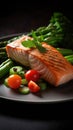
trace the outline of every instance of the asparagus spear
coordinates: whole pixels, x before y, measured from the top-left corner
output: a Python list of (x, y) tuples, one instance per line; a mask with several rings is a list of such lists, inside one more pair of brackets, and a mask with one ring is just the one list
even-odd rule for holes
[(69, 49), (59, 48), (55, 48), (64, 56), (72, 55), (73, 54), (73, 50)]
[(6, 52), (0, 52), (0, 58), (8, 55), (7, 54)]
[(69, 55), (64, 57), (67, 59), (72, 65), (73, 63), (73, 55)]
[(1, 78), (7, 74), (8, 74), (8, 73), (10, 69), (13, 65), (13, 61), (12, 60), (8, 60), (6, 61), (0, 65), (0, 78)]
[(1, 47), (0, 50), (0, 52), (5, 52), (6, 51), (6, 47)]
[(1, 41), (0, 44), (0, 48), (3, 47), (5, 47), (7, 45), (8, 41)]

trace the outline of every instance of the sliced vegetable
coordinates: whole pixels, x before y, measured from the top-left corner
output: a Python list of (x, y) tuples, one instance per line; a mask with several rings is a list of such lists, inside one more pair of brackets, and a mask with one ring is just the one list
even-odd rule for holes
[(47, 84), (46, 83), (42, 83), (42, 82), (37, 85), (39, 85), (41, 90), (46, 90), (47, 88)]
[(25, 70), (21, 70), (23, 71), (19, 71), (18, 74), (19, 75), (23, 78), (24, 78)]
[(39, 80), (40, 76), (39, 72), (35, 70), (31, 69), (32, 70), (28, 70), (25, 74), (25, 77), (27, 81), (33, 80), (31, 81), (37, 82)]
[(15, 89), (19, 88), (21, 84), (21, 80), (22, 80), (20, 76), (16, 74), (12, 74), (14, 75), (10, 75), (8, 78), (8, 86), (13, 89)]
[(23, 85), (27, 85), (28, 83), (28, 81), (26, 79), (22, 79), (21, 84)]
[(31, 91), (30, 90), (29, 88), (24, 86), (25, 87), (21, 87), (17, 90), (22, 94), (27, 94)]
[(7, 87), (9, 87), (8, 84), (8, 79), (7, 77), (4, 81), (4, 85)]
[(10, 75), (15, 74), (17, 74), (23, 70), (24, 69), (20, 66), (13, 66), (10, 70)]
[(34, 93), (39, 92), (40, 91), (40, 87), (33, 81), (31, 81), (33, 80), (29, 81), (28, 86), (31, 92)]

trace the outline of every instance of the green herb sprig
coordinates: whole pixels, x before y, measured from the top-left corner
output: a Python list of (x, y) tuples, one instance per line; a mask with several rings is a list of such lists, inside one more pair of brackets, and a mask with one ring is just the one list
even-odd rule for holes
[(33, 40), (29, 40), (29, 38), (27, 41), (23, 41), (22, 44), (24, 47), (33, 48), (33, 47), (36, 48), (42, 53), (46, 52), (46, 48), (43, 47), (41, 43), (43, 40), (41, 35), (41, 42), (39, 41), (34, 31), (32, 31), (32, 34)]

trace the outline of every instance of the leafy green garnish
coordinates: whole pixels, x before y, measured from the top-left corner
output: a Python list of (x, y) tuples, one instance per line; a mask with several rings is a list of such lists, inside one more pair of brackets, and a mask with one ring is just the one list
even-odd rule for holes
[(27, 41), (23, 41), (22, 44), (24, 47), (33, 48), (31, 47), (36, 47), (33, 40), (29, 40), (29, 38)]
[(39, 41), (35, 33), (34, 32), (33, 30), (32, 33), (33, 40), (29, 40), (29, 38), (27, 41), (23, 41), (22, 44), (24, 47), (32, 48), (32, 47), (36, 48), (41, 52), (43, 53), (46, 52), (46, 48), (43, 47), (41, 43), (42, 41), (42, 35), (41, 38), (41, 42)]

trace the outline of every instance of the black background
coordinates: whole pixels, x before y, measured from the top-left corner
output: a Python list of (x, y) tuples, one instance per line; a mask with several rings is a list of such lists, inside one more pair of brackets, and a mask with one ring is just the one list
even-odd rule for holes
[[(25, 129), (26, 130), (38, 130), (36, 129), (45, 130), (52, 130), (56, 129), (58, 130), (67, 128), (69, 129), (73, 128), (73, 101), (70, 101), (61, 103), (43, 104), (37, 104), (18, 102), (1, 99), (0, 100), (0, 130), (7, 130), (5, 129), (17, 130), (15, 129), (21, 130)], [(25, 32), (28, 32), (41, 26), (47, 25), (51, 16), (53, 13), (54, 12), (61, 12), (63, 13), (69, 18), (73, 21), (73, 5), (71, 1), (66, 1), (52, 0), (38, 1), (34, 1), (30, 0), (32, 1), (20, 1), (16, 2), (10, 1), (8, 3), (4, 1), (0, 4), (0, 36), (8, 35), (13, 34)]]
[(12, 2), (14, 1), (9, 1), (8, 3), (4, 1), (3, 0), (1, 4), (0, 5), (0, 36), (14, 33), (27, 32), (33, 30), (31, 29), (35, 29), (41, 26), (48, 25), (50, 17), (52, 16), (53, 12), (61, 12), (65, 14), (63, 15), (65, 15), (72, 20), (73, 20), (72, 14), (73, 10), (72, 2), (68, 1), (64, 2), (66, 1), (58, 0), (51, 0), (47, 1), (49, 0), (41, 1), (27, 1), (23, 0), (25, 1), (21, 1), (17, 2), (16, 1)]

